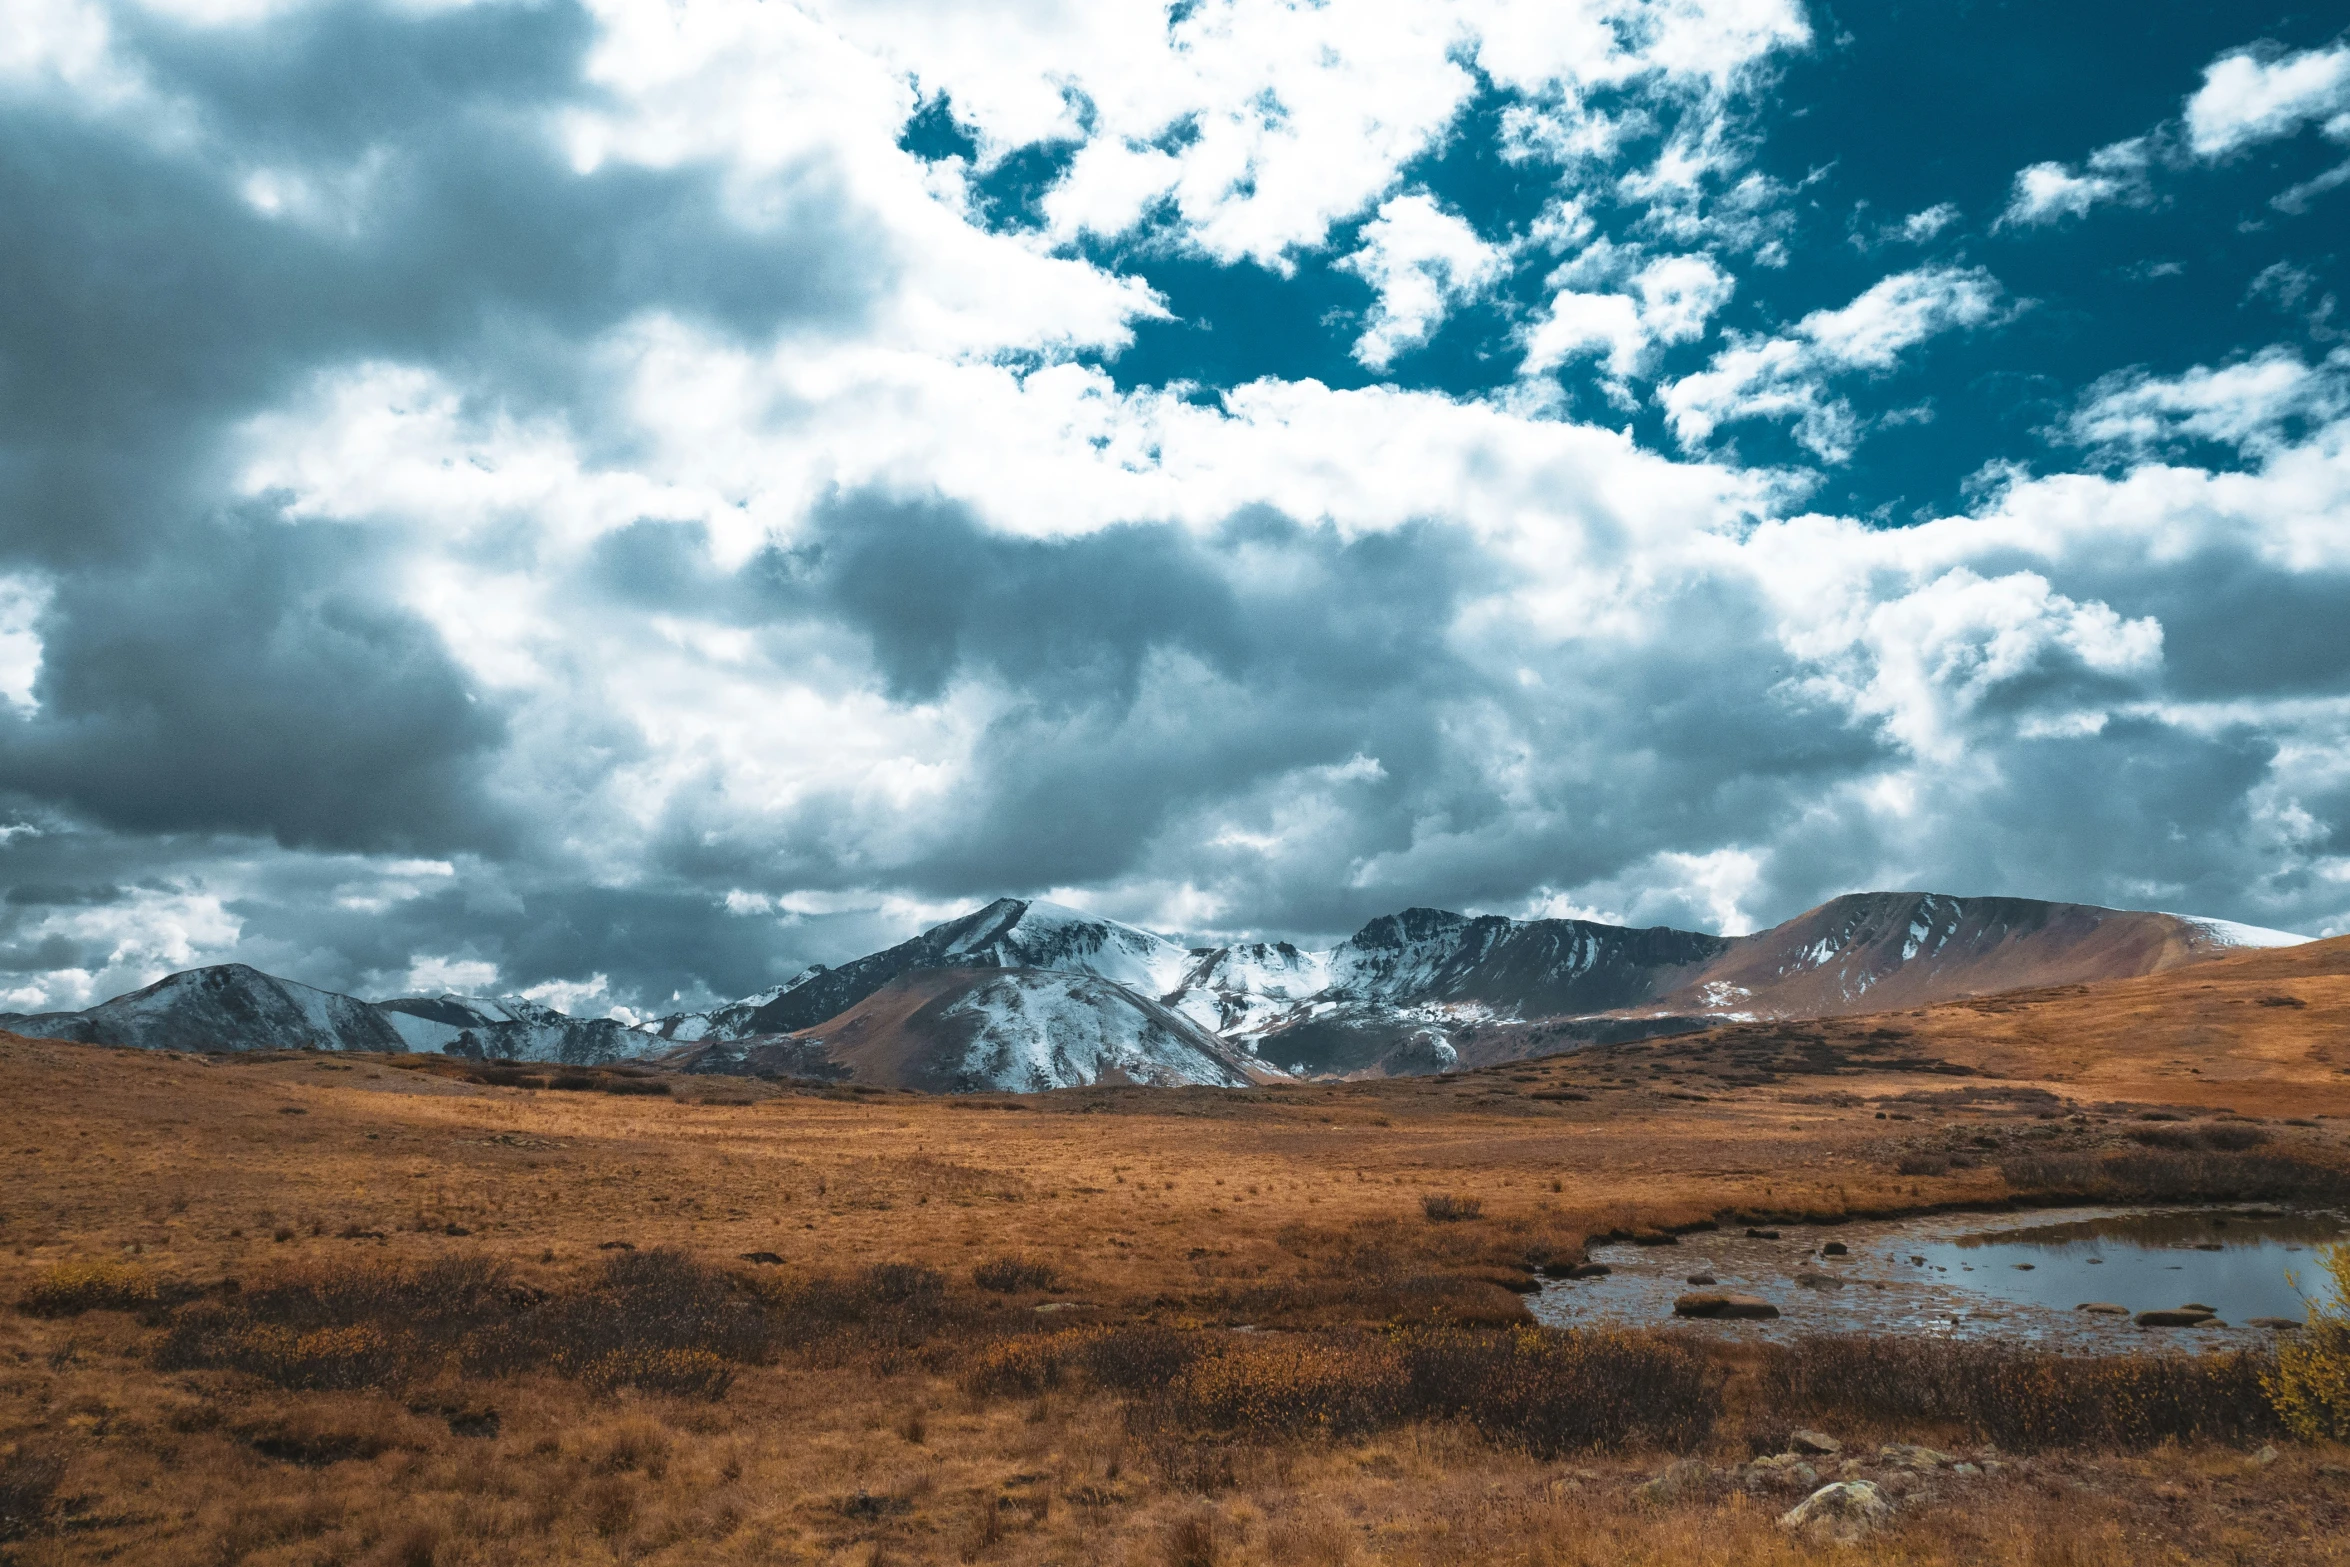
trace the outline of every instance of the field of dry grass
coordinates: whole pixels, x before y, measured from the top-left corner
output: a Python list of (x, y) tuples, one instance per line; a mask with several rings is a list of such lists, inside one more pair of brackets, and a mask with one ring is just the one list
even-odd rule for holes
[[(1137, 1564), (2350, 1561), (2350, 1474), (2342, 1448), (2245, 1437), (1985, 1456), (1979, 1428), (1827, 1408), (1859, 1470), (1890, 1480), (1878, 1443), (1929, 1443), (1978, 1464), (1920, 1476), (1894, 1525), (1857, 1547), (1785, 1536), (1786, 1478), (1736, 1466), (1786, 1435), (1771, 1367), (1706, 1351), (1706, 1429), (1694, 1436), (1596, 1426), (1597, 1438), (1466, 1419), (1442, 1383), (1472, 1374), (1479, 1408), (1543, 1370), (1494, 1361), (1534, 1268), (1575, 1260), (1588, 1236), (1739, 1218), (1826, 1216), (2007, 1199), (2009, 1172), (2085, 1169), (2135, 1149), (2131, 1102), (2184, 1106), (2172, 1135), (2256, 1137), (2265, 1167), (2338, 1171), (2350, 1162), (2350, 1080), (2333, 1069), (2350, 982), (2326, 955), (2274, 973), (2266, 953), (2138, 983), (2216, 986), (2144, 1003), (2109, 1040), (2071, 995), (1630, 1047), (1446, 1078), (1246, 1092), (1085, 1090), (1027, 1099), (947, 1099), (699, 1078), (636, 1094), (502, 1085), (450, 1063), (393, 1058), (180, 1058), (0, 1037), (0, 1302), (32, 1300), (62, 1266), (129, 1283), (112, 1310), (0, 1314), (0, 1554), (25, 1563), (989, 1562)], [(472, 1269), (504, 1337), (425, 1321), (396, 1284), (424, 1269)], [(1395, 1321), (1463, 1324), (1476, 1353), (1408, 1364)], [(1129, 1347), (1045, 1374), (1037, 1346), (1082, 1324)], [(597, 1324), (641, 1317), (656, 1349), (616, 1359)], [(661, 1251), (687, 1271), (658, 1289), (613, 1266)], [(1711, 1467), (1642, 1496), (1684, 1446)], [(1422, 1200), (1449, 1195), (1476, 1215), (1431, 1221)]]

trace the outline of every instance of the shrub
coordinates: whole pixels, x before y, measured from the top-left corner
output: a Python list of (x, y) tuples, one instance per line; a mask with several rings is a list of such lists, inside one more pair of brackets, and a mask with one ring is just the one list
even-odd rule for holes
[(2008, 1185), (2019, 1191), (2104, 1201), (2132, 1200), (2181, 1201), (2293, 1200), (2333, 1203), (2350, 1201), (2350, 1171), (2275, 1154), (2257, 1155), (2211, 1151), (2187, 1152), (2149, 1149), (2118, 1154), (2039, 1154), (2003, 1159), (2000, 1169)]
[(1721, 1379), (1699, 1348), (1675, 1338), (1638, 1332), (1574, 1331), (1529, 1327), (1498, 1333), (1443, 1327), (1400, 1330), (1394, 1337), (1408, 1380), (1407, 1408), (1418, 1416), (1461, 1418), (1494, 1438), (1514, 1443), (1543, 1458), (1578, 1450), (1619, 1448), (1639, 1442), (1686, 1452), (1708, 1437), (1721, 1413)]
[(1912, 1154), (1903, 1156), (1897, 1161), (1896, 1168), (1898, 1174), (1906, 1176), (1940, 1176), (1948, 1174), (1952, 1166), (1951, 1160), (1947, 1155), (1931, 1154)]
[(1482, 1202), (1480, 1198), (1446, 1194), (1429, 1194), (1420, 1199), (1423, 1216), (1431, 1222), (1454, 1222), (1478, 1219), (1482, 1212)]
[(46, 1523), (65, 1468), (61, 1460), (47, 1453), (13, 1451), (0, 1458), (0, 1542), (23, 1539), (39, 1531)]
[(2335, 1244), (2321, 1254), (2332, 1285), (2332, 1300), (2316, 1304), (2304, 1331), (2279, 1347), (2275, 1371), (2265, 1387), (2287, 1429), (2305, 1440), (2350, 1440), (2350, 1244)]
[(976, 1287), (998, 1293), (1017, 1293), (1029, 1291), (1048, 1291), (1056, 1287), (1058, 1277), (1051, 1266), (1014, 1255), (1006, 1255), (980, 1264), (973, 1269), (972, 1280)]
[(544, 1369), (602, 1390), (628, 1386), (715, 1398), (724, 1393), (740, 1363), (764, 1359), (772, 1351), (777, 1327), (761, 1304), (735, 1291), (726, 1275), (673, 1250), (611, 1254), (584, 1290), (554, 1297), (516, 1286), (500, 1266), (477, 1258), (454, 1258), (417, 1268), (367, 1266), (290, 1277), (244, 1292), (233, 1303), (206, 1303), (179, 1312), (154, 1357), (160, 1370), (219, 1368), (243, 1371), (289, 1389), (348, 1389), (395, 1386), (428, 1379), (453, 1367), (487, 1376)]
[(2251, 1351), (2201, 1356), (2173, 1353), (2077, 1357), (2004, 1345), (1856, 1335), (1810, 1337), (1771, 1352), (1762, 1372), (1766, 1400), (1781, 1415), (1856, 1418), (1887, 1422), (1946, 1421), (1964, 1426), (1988, 1441), (2022, 1452), (2065, 1447), (2147, 1448), (2172, 1440), (2240, 1441), (2276, 1433), (2280, 1424), (2263, 1388), (2275, 1365), (2268, 1355)]
[(78, 1261), (59, 1264), (44, 1270), (19, 1306), (26, 1314), (42, 1317), (67, 1317), (91, 1310), (133, 1310), (156, 1303), (158, 1290), (152, 1278), (139, 1268), (107, 1261)]
[(1144, 1423), (1242, 1433), (1254, 1438), (1293, 1436), (1311, 1432), (1342, 1436), (1358, 1435), (1393, 1420), (1404, 1405), (1404, 1366), (1391, 1344), (1373, 1341), (1330, 1342), (1283, 1335), (1246, 1338), (1196, 1358), (1179, 1370), (1157, 1397), (1146, 1402)]

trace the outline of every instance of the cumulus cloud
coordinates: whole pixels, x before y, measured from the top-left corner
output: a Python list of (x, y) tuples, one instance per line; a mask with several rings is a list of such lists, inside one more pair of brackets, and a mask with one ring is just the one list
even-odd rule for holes
[(1625, 279), (1626, 292), (1590, 292), (1571, 287), (1560, 288), (1529, 332), (1521, 374), (1539, 375), (1583, 353), (1604, 349), (1607, 372), (1621, 381), (1643, 371), (1655, 346), (1702, 339), (1710, 321), (1735, 294), (1736, 282), (1709, 255), (1689, 254), (1658, 257)]
[[(640, 1014), (755, 990), (998, 894), (1052, 891), (1175, 932), (1329, 938), (1400, 904), (1579, 909), (1723, 929), (1771, 920), (1850, 887), (1901, 884), (2151, 903), (2316, 929), (2350, 909), (2350, 797), (2337, 746), (2350, 672), (2341, 365), (2275, 350), (2098, 382), (2059, 432), (2092, 471), (2016, 477), (1969, 511), (1901, 530), (1788, 511), (1778, 481), (1716, 452), (1738, 420), (1783, 419), (1823, 461), (1841, 460), (1880, 415), (1864, 395), (1938, 336), (1990, 327), (2009, 307), (1988, 271), (1919, 266), (1778, 329), (1711, 337), (1757, 297), (1750, 265), (1786, 235), (1787, 191), (1747, 179), (1728, 104), (1808, 33), (1792, 4), (1434, 3), (1361, 27), (1343, 7), (946, 6), (303, 6), (242, 17), (43, 0), (0, 47), (0, 199), (43, 217), (0, 236), (0, 989), (6, 1007), (79, 1006), (193, 963), (231, 959), (359, 993), (495, 986)], [(1380, 302), (1334, 341), (1391, 372), (1472, 297), (1520, 325), (1529, 375), (1593, 357), (1607, 376), (1651, 381), (1681, 453), (1546, 411), (1502, 364), (1491, 396), (1251, 373), (1219, 386), (1139, 384), (1118, 358), (1171, 309), (1132, 254), (1279, 272), (1360, 227), (1349, 262)], [(1423, 175), (1432, 152), (1473, 133), (1553, 214), (1522, 234), (1475, 226)], [(919, 157), (899, 141), (921, 105), (952, 116), (968, 154)], [(1540, 291), (1504, 272), (1534, 253), (1571, 258)], [(1510, 100), (1497, 131), (1462, 114), (1485, 91)], [(1933, 207), (1902, 226), (1920, 244), (1948, 229)]]
[(1884, 278), (1843, 307), (1805, 315), (1786, 335), (1740, 340), (1717, 354), (1706, 369), (1673, 382), (1659, 392), (1676, 436), (1686, 447), (1700, 448), (1724, 425), (1747, 418), (1791, 420), (1796, 439), (1825, 462), (1847, 462), (1861, 436), (1861, 421), (1850, 402), (1827, 389), (1841, 375), (1889, 372), (1904, 353), (1938, 334), (1982, 326), (1999, 315), (2002, 293), (1997, 281), (1981, 268), (1928, 267)]
[(2186, 101), (2184, 119), (2188, 142), (2197, 157), (2221, 158), (2245, 146), (2293, 134), (2306, 124), (2318, 121), (2334, 139), (2350, 139), (2350, 44), (2338, 42), (2327, 47), (2290, 53), (2251, 49), (2226, 54), (2205, 68), (2203, 85)]
[[(2227, 52), (2205, 67), (2203, 85), (2185, 100), (2180, 116), (2142, 135), (2094, 151), (2079, 167), (2060, 161), (2039, 161), (2017, 172), (2001, 226), (2041, 225), (2082, 216), (2103, 203), (2145, 207), (2156, 199), (2154, 176), (2161, 167), (2217, 163), (2250, 146), (2291, 136), (2314, 122), (2330, 140), (2350, 143), (2350, 44), (2339, 43), (2290, 53), (2263, 44)], [(2350, 180), (2350, 162), (2281, 191), (2271, 202), (2283, 211), (2298, 212), (2317, 196)]]
[(1452, 308), (1476, 298), (1504, 271), (1505, 251), (1484, 241), (1467, 222), (1441, 208), (1423, 192), (1389, 198), (1362, 231), (1360, 247), (1340, 264), (1372, 284), (1378, 299), (1353, 352), (1355, 358), (1373, 370), (1385, 370), (1399, 354), (1424, 343)]

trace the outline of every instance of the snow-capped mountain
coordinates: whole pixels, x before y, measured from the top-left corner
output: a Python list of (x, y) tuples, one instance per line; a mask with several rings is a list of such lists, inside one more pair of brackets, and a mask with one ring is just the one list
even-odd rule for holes
[(1086, 973), (1030, 968), (930, 968), (909, 970), (819, 1028), (787, 1036), (704, 1041), (667, 1055), (666, 1063), (690, 1072), (847, 1079), (866, 1084), (944, 1092), (1029, 1091), (1103, 1084), (1242, 1086), (1257, 1076), (1244, 1055), (1215, 1034), (1124, 985)]
[(401, 997), (370, 1004), (398, 1034), (407, 1050), (464, 1056), (586, 1065), (657, 1054), (665, 1047), (662, 1039), (611, 1019), (578, 1019), (521, 996), (480, 997), (446, 994), (430, 997)]
[[(1154, 999), (1179, 986), (1194, 957), (1188, 949), (1155, 934), (1045, 901), (1006, 899), (931, 929), (899, 945), (833, 968), (815, 971), (754, 1006), (748, 1001), (720, 1010), (730, 1015), (727, 1033), (706, 1032), (703, 1037), (741, 1038), (798, 1032), (837, 1016), (905, 973), (952, 968), (994, 969), (1031, 968), (1096, 975)], [(666, 1037), (683, 1039), (684, 1020), (664, 1018), (649, 1027)]]
[(366, 1002), (271, 976), (244, 964), (227, 964), (172, 974), (149, 986), (82, 1011), (33, 1015), (0, 1015), (0, 1027), (22, 1035), (117, 1046), (209, 1052), (275, 1049), (401, 1051), (407, 1048), (388, 1017)]
[(1471, 1036), (1475, 1062), (1747, 1018), (1793, 1018), (1917, 1007), (2016, 988), (2137, 977), (2246, 948), (2298, 944), (2303, 937), (2213, 919), (2021, 899), (1874, 892), (1837, 898), (1767, 931), (1736, 938), (1572, 920), (1515, 920), (1417, 907), (1373, 920), (1327, 953), (1272, 941), (1194, 950), (1149, 932), (1046, 902), (1002, 899), (888, 949), (724, 1006), (631, 1028), (613, 1019), (577, 1019), (521, 997), (428, 996), (369, 1002), (269, 976), (240, 963), (188, 971), (82, 1012), (0, 1016), (0, 1029), (81, 1042), (204, 1051), (274, 1049), (406, 1051), (581, 1064), (654, 1056), (691, 1071), (782, 1073), (958, 1091), (1069, 1086), (1106, 1082), (1231, 1085), (1280, 1077), (1417, 1074), (1451, 1069)]

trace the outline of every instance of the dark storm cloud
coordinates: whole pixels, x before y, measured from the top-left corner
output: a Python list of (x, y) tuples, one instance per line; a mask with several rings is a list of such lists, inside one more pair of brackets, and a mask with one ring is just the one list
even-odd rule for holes
[[(258, 831), (288, 844), (334, 847), (488, 848), (506, 833), (477, 778), (502, 729), (424, 624), (385, 605), (362, 544), (332, 529), (253, 516), (225, 491), (217, 444), (234, 422), (281, 398), (317, 371), (372, 357), (434, 364), (488, 402), (595, 400), (565, 348), (649, 306), (754, 339), (792, 322), (848, 321), (886, 276), (849, 205), (822, 168), (799, 171), (766, 232), (736, 221), (714, 168), (572, 170), (545, 117), (566, 102), (593, 102), (576, 75), (593, 28), (577, 6), (469, 8), (421, 18), (352, 4), (309, 8), (255, 27), (193, 31), (134, 17), (117, 34), (165, 99), (192, 111), (198, 149), (105, 116), (57, 114), (18, 101), (0, 117), (0, 249), (0, 569), (33, 567), (51, 580), (37, 720), (0, 719), (0, 783), (132, 829)], [(329, 210), (268, 217), (240, 196), (238, 181), (252, 167), (310, 180)]]
[(500, 716), (475, 696), (429, 627), (383, 604), (369, 576), (378, 563), (352, 529), (288, 525), (264, 514), (220, 521), (203, 531), (203, 548), (78, 572), (61, 584), (44, 620), (44, 659), (32, 716), (0, 716), (0, 750), (10, 784), (114, 827), (159, 832), (222, 830), (268, 834), (290, 847), (391, 850), (495, 849), (511, 834), (475, 786), (479, 761), (504, 738)]

